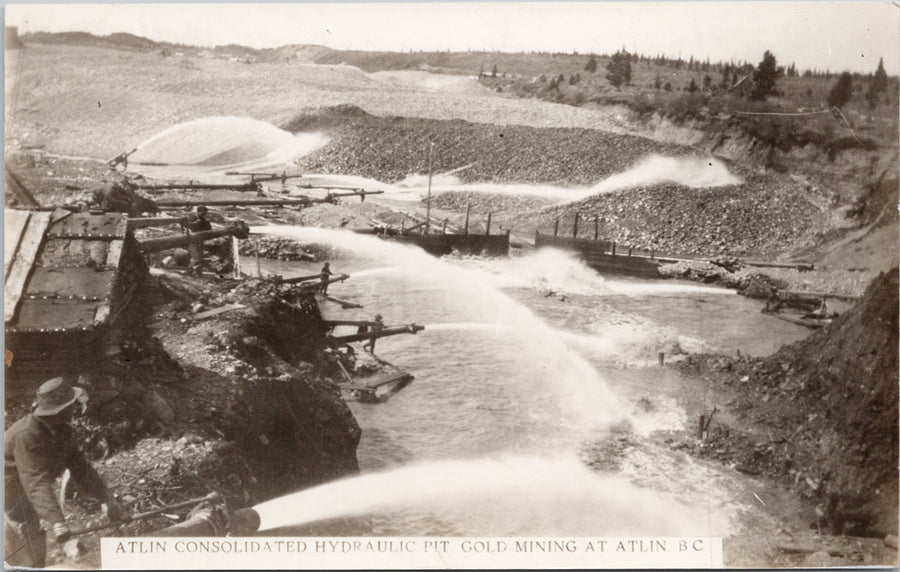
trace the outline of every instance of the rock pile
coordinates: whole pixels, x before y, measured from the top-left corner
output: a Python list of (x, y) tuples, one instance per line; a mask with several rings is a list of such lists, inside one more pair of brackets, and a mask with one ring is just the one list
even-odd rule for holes
[(503, 126), (473, 123), (460, 120), (440, 120), (394, 117), (374, 117), (347, 105), (311, 114), (301, 114), (284, 126), (289, 131), (325, 130), (332, 138), (330, 145), (301, 159), (299, 164), (302, 169), (316, 172), (358, 175), (386, 182), (400, 181), (411, 173), (425, 173), (428, 169), (428, 142), (434, 142), (433, 169), (437, 174), (473, 163), (477, 164), (457, 175), (465, 182), (522, 182), (589, 185), (624, 169), (642, 157), (654, 153), (672, 156), (690, 154), (690, 148), (661, 143), (644, 138), (589, 129), (563, 128), (538, 128), (516, 125)]
[(521, 217), (532, 220), (544, 233), (553, 228), (553, 220), (560, 219), (560, 232), (570, 228), (576, 212), (581, 215), (585, 236), (593, 230), (593, 218), (598, 217), (601, 236), (611, 238), (622, 244), (672, 255), (767, 255), (812, 245), (818, 240), (816, 230), (827, 226), (824, 215), (789, 186), (774, 185), (765, 177), (751, 177), (745, 184), (705, 189), (694, 189), (672, 184), (664, 184), (596, 195), (578, 202), (546, 209), (536, 216)]
[(526, 196), (512, 196), (504, 194), (469, 192), (447, 192), (436, 196), (432, 200), (432, 206), (442, 209), (465, 212), (467, 205), (471, 205), (471, 212), (482, 214), (490, 212), (496, 213), (505, 212), (520, 213), (518, 212), (540, 209), (553, 202), (549, 199)]
[(264, 258), (287, 261), (316, 260), (315, 255), (307, 250), (303, 244), (294, 240), (281, 237), (263, 235), (256, 236), (251, 240), (239, 241), (239, 255), (251, 257), (258, 256)]

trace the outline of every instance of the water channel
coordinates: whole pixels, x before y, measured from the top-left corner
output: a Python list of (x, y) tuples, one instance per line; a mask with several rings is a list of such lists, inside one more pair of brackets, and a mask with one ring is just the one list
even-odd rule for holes
[[(379, 339), (375, 353), (414, 374), (417, 380), (383, 404), (349, 404), (363, 431), (358, 453), (362, 474), (257, 505), (264, 530), (300, 535), (471, 536), (729, 535), (735, 533), (742, 512), (755, 510), (734, 493), (748, 486), (734, 470), (700, 462), (650, 437), (691, 424), (680, 404), (677, 372), (655, 365), (660, 351), (673, 360), (687, 352), (709, 349), (763, 356), (807, 334), (803, 329), (759, 313), (759, 304), (726, 290), (688, 283), (603, 277), (561, 251), (539, 251), (505, 259), (454, 258), (436, 259), (412, 248), (349, 232), (301, 227), (268, 227), (256, 230), (341, 249), (330, 259), (333, 270), (351, 274), (351, 280), (332, 286), (330, 294), (364, 304), (361, 310), (331, 310), (346, 319), (368, 319), (380, 312), (388, 325), (414, 322), (427, 326), (420, 334)], [(263, 271), (289, 277), (318, 272), (317, 264), (262, 261)]]

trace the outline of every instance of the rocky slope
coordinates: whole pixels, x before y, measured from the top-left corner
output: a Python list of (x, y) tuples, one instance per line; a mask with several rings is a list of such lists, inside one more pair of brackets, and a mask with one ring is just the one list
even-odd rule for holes
[(818, 504), (816, 526), (830, 533), (883, 536), (897, 533), (898, 473), (898, 272), (896, 267), (875, 279), (861, 302), (829, 326), (800, 342), (784, 348), (768, 359), (733, 360), (719, 356), (696, 357), (682, 368), (687, 375), (699, 375), (713, 388), (728, 397), (728, 410), (736, 414), (736, 422), (714, 423), (709, 440), (701, 445), (697, 453), (735, 463), (738, 470), (753, 474), (763, 473), (780, 479)]
[(306, 171), (360, 175), (386, 182), (397, 182), (414, 173), (428, 173), (428, 143), (434, 142), (434, 172), (443, 172), (467, 165), (473, 165), (457, 175), (464, 181), (517, 182), (552, 183), (562, 185), (590, 185), (625, 168), (648, 154), (684, 155), (692, 151), (682, 146), (659, 143), (646, 138), (622, 135), (591, 129), (565, 128), (541, 128), (519, 125), (488, 125), (459, 120), (437, 120), (403, 117), (375, 117), (356, 107), (344, 105), (298, 115), (282, 127), (290, 132), (325, 131), (333, 141), (323, 149), (301, 159), (299, 165)]

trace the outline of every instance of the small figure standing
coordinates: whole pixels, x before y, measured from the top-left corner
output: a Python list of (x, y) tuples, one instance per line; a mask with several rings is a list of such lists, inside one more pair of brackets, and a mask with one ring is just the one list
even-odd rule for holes
[(323, 294), (327, 293), (328, 286), (330, 277), (331, 277), (332, 273), (329, 262), (325, 262), (320, 272), (320, 279), (321, 281), (319, 289)]
[(130, 151), (123, 152), (117, 156), (107, 162), (108, 167), (115, 171), (120, 163), (123, 167), (123, 171), (127, 171), (128, 157), (132, 154), (138, 150), (135, 148)]
[[(380, 332), (384, 329), (384, 324), (382, 316), (380, 314), (376, 314), (374, 318), (374, 322), (371, 323), (368, 330), (369, 333), (376, 334)], [(364, 345), (364, 349), (374, 354), (374, 349), (377, 336), (374, 335), (369, 338), (368, 342)]]
[(117, 520), (123, 517), (121, 508), (91, 464), (84, 456), (76, 443), (70, 422), (84, 393), (83, 389), (72, 386), (59, 376), (44, 383), (37, 390), (37, 406), (34, 411), (14, 423), (4, 434), (4, 544), (6, 564), (14, 566), (43, 567), (46, 561), (46, 532), (41, 527), (41, 520), (45, 521), (55, 540), (61, 544), (71, 535), (54, 491), (54, 482), (66, 469), (70, 470), (72, 478), (87, 494), (100, 500), (105, 513), (110, 520)]
[[(202, 270), (203, 266), (205, 251), (203, 242), (190, 241), (188, 244), (188, 249), (191, 259), (190, 265), (191, 271), (199, 275)], [(207, 217), (208, 208), (203, 205), (199, 205), (196, 210), (197, 219), (189, 223), (187, 227), (190, 232), (200, 232), (212, 229), (211, 224)]]
[(196, 210), (197, 219), (190, 223), (188, 227), (191, 232), (199, 232), (209, 230), (211, 230), (211, 223), (207, 218), (208, 208), (204, 205), (199, 205)]

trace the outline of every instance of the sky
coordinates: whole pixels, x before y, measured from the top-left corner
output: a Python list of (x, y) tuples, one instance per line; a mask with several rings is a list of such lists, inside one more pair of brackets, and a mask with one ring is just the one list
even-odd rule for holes
[(299, 4), (153, 4), (131, 3), (105, 4), (6, 4), (5, 25), (18, 26), (19, 31), (85, 31), (100, 35), (124, 31), (156, 40), (206, 46), (234, 43), (259, 48), (275, 47), (287, 44), (318, 44), (338, 49), (403, 51), (424, 50), (551, 51), (555, 52), (612, 53), (621, 48), (648, 55), (759, 63), (765, 50), (771, 51), (782, 65), (796, 64), (798, 68), (872, 73), (882, 57), (888, 74), (900, 74), (900, 7), (884, 1), (620, 2), (498, 2), (314, 2)]

